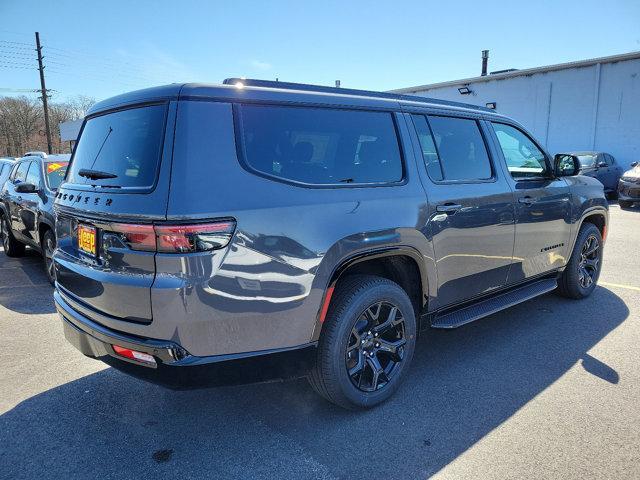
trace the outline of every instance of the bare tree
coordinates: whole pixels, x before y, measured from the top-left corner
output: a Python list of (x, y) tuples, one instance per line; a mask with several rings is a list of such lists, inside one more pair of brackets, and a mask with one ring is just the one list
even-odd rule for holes
[[(22, 96), (20, 97), (0, 97), (0, 155), (19, 156), (30, 150), (46, 150), (46, 140), (44, 136), (44, 123), (42, 107), (37, 99)], [(63, 102), (55, 102), (49, 103), (49, 112), (51, 120), (53, 139), (52, 149), (59, 153), (69, 152), (70, 146), (60, 141), (59, 124), (66, 121), (82, 119), (95, 100), (89, 97), (80, 95)]]
[(7, 138), (7, 143), (13, 145), (13, 150), (20, 154), (20, 150), (24, 150), (27, 146), (38, 142), (37, 137), (39, 133), (41, 110), (37, 100), (23, 96), (15, 98), (8, 97), (0, 99), (0, 114), (3, 118), (1, 123), (4, 130), (0, 136)]

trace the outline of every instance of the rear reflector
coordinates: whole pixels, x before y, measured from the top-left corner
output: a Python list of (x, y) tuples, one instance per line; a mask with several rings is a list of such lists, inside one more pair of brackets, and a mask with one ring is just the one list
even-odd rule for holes
[(112, 345), (115, 353), (123, 357), (144, 362), (151, 363), (155, 364), (156, 362), (153, 356), (149, 354), (129, 349), (116, 345)]
[(325, 319), (328, 312), (328, 310), (332, 297), (334, 290), (335, 285), (331, 285), (327, 290), (320, 314), (320, 323), (323, 323)]
[(188, 253), (214, 250), (227, 246), (235, 229), (235, 221), (221, 221), (203, 224), (179, 225), (147, 225), (125, 224), (111, 224), (108, 230), (121, 234), (123, 241), (130, 249), (144, 251), (154, 251), (168, 253)]

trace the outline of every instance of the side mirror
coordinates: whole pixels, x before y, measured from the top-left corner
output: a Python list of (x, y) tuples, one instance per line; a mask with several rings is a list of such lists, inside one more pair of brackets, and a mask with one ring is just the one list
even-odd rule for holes
[(597, 165), (598, 168), (604, 168), (608, 167), (608, 166), (607, 162), (603, 161), (604, 162), (599, 162)]
[(573, 176), (578, 174), (581, 166), (579, 160), (576, 155), (564, 154), (556, 154), (554, 158), (554, 171), (555, 175), (559, 177), (566, 176)]
[(631, 168), (636, 168), (634, 167), (638, 166), (639, 162), (635, 161), (636, 162), (633, 162), (630, 164)]
[(16, 192), (21, 193), (34, 193), (38, 191), (38, 189), (34, 184), (28, 183), (20, 183), (15, 187)]

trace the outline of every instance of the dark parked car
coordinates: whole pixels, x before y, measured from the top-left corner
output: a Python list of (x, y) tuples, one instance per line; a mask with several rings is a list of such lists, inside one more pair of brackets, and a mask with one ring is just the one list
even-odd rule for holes
[(568, 154), (577, 156), (581, 165), (580, 174), (592, 177), (598, 179), (604, 186), (605, 193), (612, 197), (616, 197), (618, 190), (618, 182), (623, 172), (622, 167), (618, 164), (613, 156), (607, 153), (590, 151), (572, 152)]
[(5, 254), (11, 257), (23, 256), (26, 245), (33, 247), (42, 252), (49, 281), (53, 283), (55, 274), (52, 258), (55, 247), (55, 226), (53, 208), (54, 195), (64, 176), (69, 160), (70, 155), (50, 155), (45, 158), (38, 156), (21, 157), (13, 166), (11, 172), (0, 193), (0, 233)]
[(619, 204), (621, 208), (630, 208), (634, 202), (640, 202), (640, 166), (639, 162), (633, 162), (631, 165), (632, 168), (624, 173), (619, 182), (618, 191)]
[(216, 362), (308, 349), (316, 356), (309, 375), (311, 385), (328, 400), (349, 408), (373, 406), (389, 397), (408, 374), (418, 333), (425, 328), (454, 328), (554, 289), (571, 298), (584, 298), (593, 292), (600, 270), (609, 212), (601, 183), (589, 177), (575, 175), (580, 167), (577, 157), (562, 154), (552, 159), (519, 124), (488, 109), (414, 97), (305, 85), (230, 79), (225, 86), (173, 85), (129, 93), (94, 105), (86, 118), (65, 181), (56, 196), (57, 233), (55, 302), (68, 340), (87, 356), (98, 357), (132, 374), (166, 384), (200, 374)]

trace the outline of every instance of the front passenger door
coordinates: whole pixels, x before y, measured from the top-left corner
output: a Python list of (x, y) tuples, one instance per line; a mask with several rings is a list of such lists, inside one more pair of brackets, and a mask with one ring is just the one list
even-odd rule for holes
[(39, 243), (37, 235), (37, 221), (39, 206), (43, 189), (44, 182), (43, 182), (41, 166), (39, 161), (32, 161), (27, 174), (25, 183), (31, 184), (35, 186), (37, 190), (32, 193), (23, 193), (22, 198), (21, 215), (24, 236), (30, 241), (35, 244)]
[(508, 282), (512, 284), (538, 276), (564, 266), (568, 262), (571, 221), (570, 189), (564, 179), (553, 177), (550, 159), (528, 134), (518, 127), (504, 123), (491, 122), (494, 137), (504, 158), (508, 179), (513, 187), (516, 211), (515, 242), (513, 264), (509, 274)]

